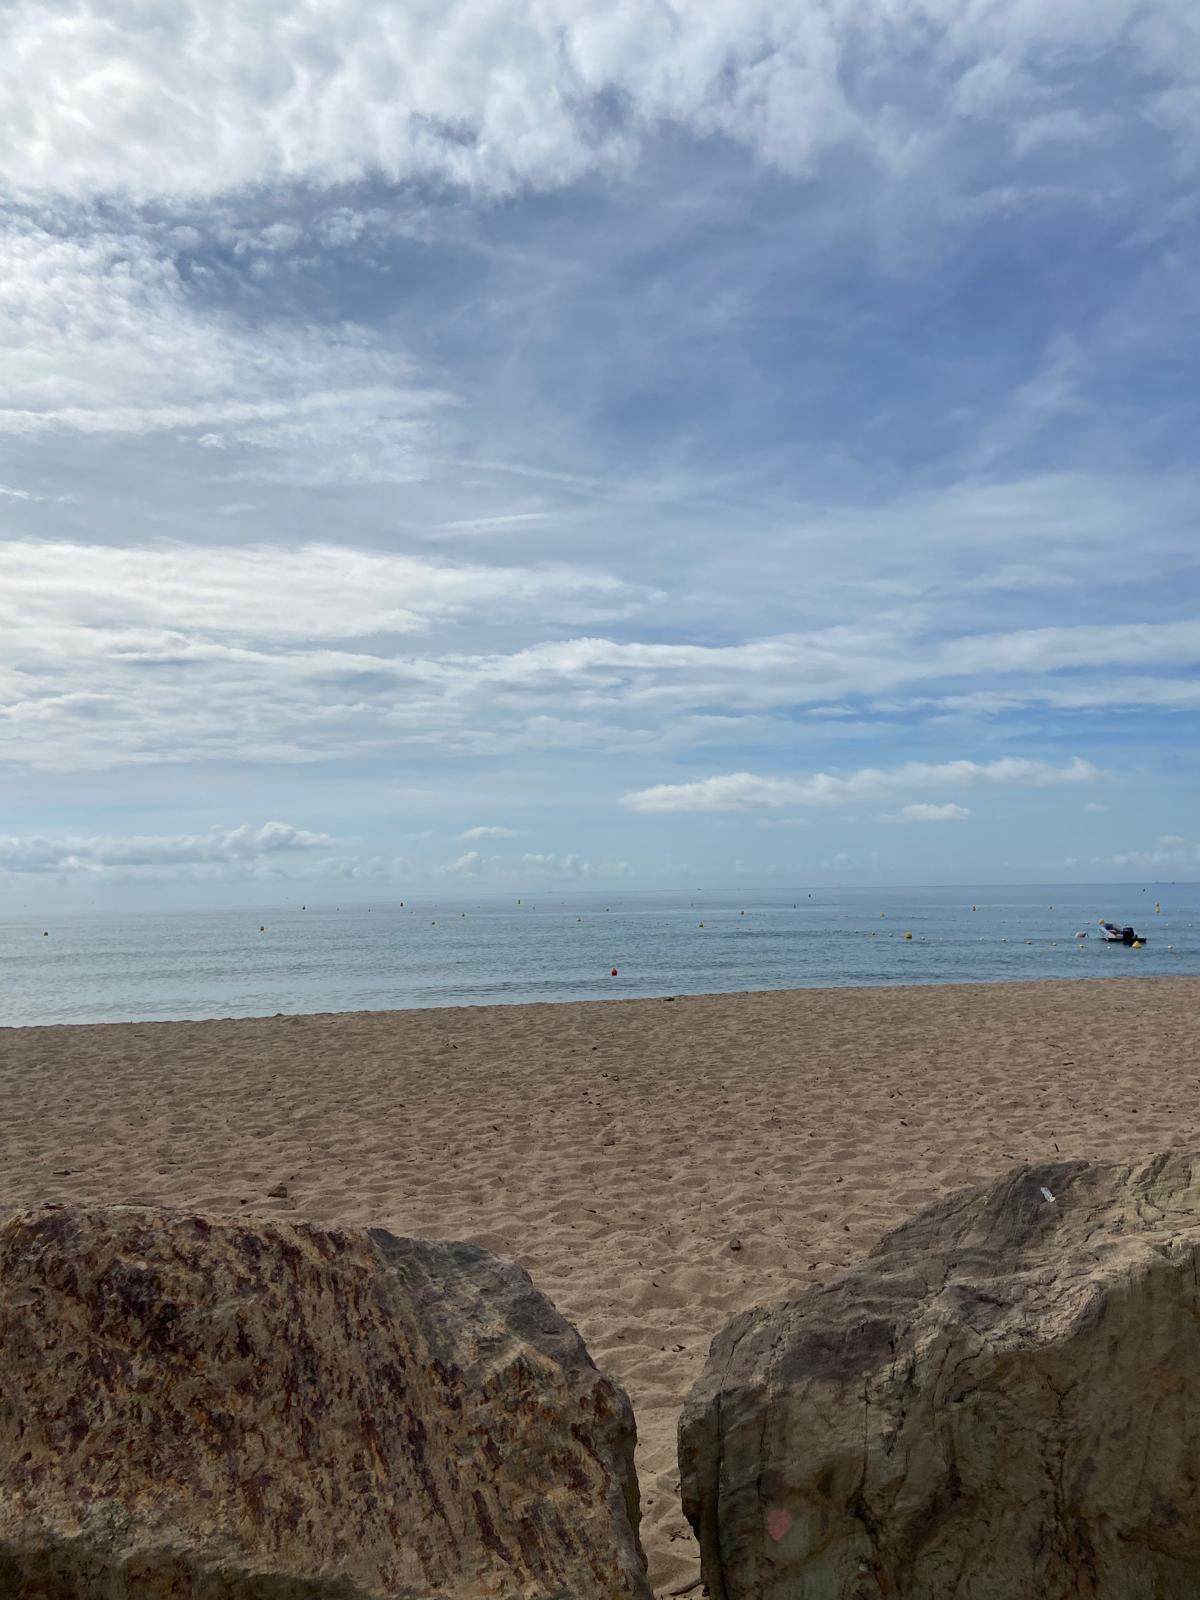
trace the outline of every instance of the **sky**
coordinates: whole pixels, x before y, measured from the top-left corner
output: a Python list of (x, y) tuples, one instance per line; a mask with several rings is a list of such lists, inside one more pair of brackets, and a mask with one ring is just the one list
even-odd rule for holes
[(380, 7), (365, 0), (20, 0), (0, 10), (0, 913), (56, 907), (168, 907), (562, 889), (1200, 878), (1200, 452), (1200, 9), (1187, 0), (421, 0)]

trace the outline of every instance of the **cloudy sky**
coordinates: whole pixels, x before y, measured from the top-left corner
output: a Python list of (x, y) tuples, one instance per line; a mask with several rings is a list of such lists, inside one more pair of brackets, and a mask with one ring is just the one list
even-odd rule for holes
[(1200, 187), (1200, 12), (1192, 0), (919, 0), (321, 0), (23, 0), (0, 11), (0, 885), (7, 905), (188, 903), (551, 887), (1200, 877), (1200, 595), (1197, 473)]

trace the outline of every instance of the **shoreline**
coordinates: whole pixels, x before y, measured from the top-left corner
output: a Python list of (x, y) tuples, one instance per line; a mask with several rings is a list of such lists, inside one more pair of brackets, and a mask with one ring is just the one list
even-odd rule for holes
[(19, 1023), (0, 1023), (0, 1040), (7, 1034), (66, 1029), (199, 1026), (209, 1024), (259, 1023), (322, 1019), (383, 1018), (416, 1014), (520, 1009), (531, 1010), (581, 1006), (645, 1005), (704, 1000), (723, 1000), (778, 995), (845, 995), (937, 990), (1026, 987), (1040, 989), (1050, 986), (1073, 988), (1082, 984), (1160, 984), (1200, 983), (1200, 974), (1129, 974), (1081, 973), (1074, 977), (983, 977), (972, 979), (907, 979), (903, 982), (695, 991), (678, 990), (670, 994), (620, 995), (591, 999), (529, 1000), (525, 999), (440, 1002), (379, 1008), (190, 1016)]
[(398, 1234), (470, 1240), (520, 1264), (582, 1335), (595, 1362), (628, 1390), (637, 1416), (644, 1541), (660, 1594), (698, 1578), (698, 1553), (678, 1507), (673, 1439), (680, 1408), (714, 1335), (735, 1312), (821, 1284), (927, 1201), (1031, 1159), (1136, 1159), (1173, 1145), (1200, 1150), (1199, 1053), (1200, 977), (1125, 976), (798, 989), (173, 1021), (48, 1024), (0, 1031), (0, 1189), (8, 1206), (39, 1201), (126, 1202), (384, 1227)]

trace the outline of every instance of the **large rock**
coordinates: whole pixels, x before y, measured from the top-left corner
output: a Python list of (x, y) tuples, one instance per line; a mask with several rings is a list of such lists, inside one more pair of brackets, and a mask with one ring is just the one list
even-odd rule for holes
[(312, 1225), (226, 1220), (136, 1208), (39, 1208), (0, 1227), (0, 1596), (47, 1600), (506, 1600), (649, 1600), (639, 1542), (633, 1418), (626, 1397), (593, 1366), (580, 1339), (520, 1270), (478, 1248)]
[(680, 1452), (685, 1510), (701, 1542), (703, 1575), (713, 1600), (1167, 1600), (1197, 1600), (1200, 1584), (1200, 1158), (1174, 1153), (1131, 1167), (1076, 1163), (1023, 1167), (989, 1186), (944, 1198), (884, 1239), (861, 1264), (794, 1301), (737, 1316), (718, 1336), (681, 1421)]

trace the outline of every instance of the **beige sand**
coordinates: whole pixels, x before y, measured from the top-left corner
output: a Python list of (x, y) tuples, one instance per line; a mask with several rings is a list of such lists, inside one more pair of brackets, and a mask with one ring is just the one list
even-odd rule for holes
[[(582, 1332), (595, 1359), (628, 1388), (637, 1413), (645, 1540), (657, 1589), (677, 1589), (699, 1575), (694, 1544), (677, 1508), (674, 1431), (683, 1394), (701, 1368), (711, 1336), (735, 1310), (806, 1287), (871, 1244), (882, 1230), (945, 1189), (988, 1177), (1012, 1162), (1055, 1155), (1121, 1159), (1172, 1145), (1200, 1146), (1200, 979), (1140, 979), (803, 992), (207, 1022), (0, 1030), (0, 1129), (4, 1199), (149, 1199), (219, 1210), (272, 1210), (480, 1242), (520, 1262)], [(272, 1202), (266, 1192), (282, 1180), (291, 1199)]]

